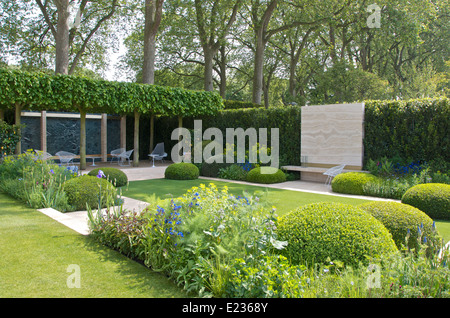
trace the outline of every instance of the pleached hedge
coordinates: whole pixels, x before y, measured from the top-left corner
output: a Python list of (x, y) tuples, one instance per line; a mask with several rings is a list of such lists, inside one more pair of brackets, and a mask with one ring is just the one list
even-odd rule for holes
[(201, 91), (194, 91), (177, 88), (165, 87), (153, 85), (123, 82), (115, 82), (65, 75), (52, 75), (36, 72), (31, 73), (27, 72), (0, 68), (0, 108), (5, 109), (19, 107), (29, 110), (46, 110), (74, 112), (85, 111), (91, 113), (128, 114), (136, 111), (142, 114), (153, 113), (160, 115), (177, 116), (188, 116), (211, 115), (224, 107), (222, 98), (217, 93)]
[[(15, 123), (20, 124), (21, 110), (40, 111), (49, 111), (72, 112), (80, 113), (80, 166), (83, 170), (86, 165), (86, 146), (85, 124), (87, 113), (103, 113), (123, 115), (133, 114), (136, 121), (135, 131), (139, 131), (139, 117), (143, 114), (151, 114), (181, 117), (207, 115), (212, 115), (224, 107), (223, 100), (218, 93), (202, 91), (196, 91), (152, 85), (123, 82), (113, 82), (66, 75), (50, 75), (40, 72), (31, 73), (27, 72), (0, 68), (0, 109), (15, 109)], [(133, 148), (136, 149), (132, 165), (139, 165), (139, 152), (138, 148), (139, 140), (138, 134), (135, 134)], [(20, 142), (16, 151), (21, 153)]]

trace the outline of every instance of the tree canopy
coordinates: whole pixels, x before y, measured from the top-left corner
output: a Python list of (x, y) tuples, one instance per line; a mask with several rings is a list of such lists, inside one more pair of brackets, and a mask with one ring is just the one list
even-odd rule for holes
[(331, 0), (317, 1), (295, 0), (176, 0), (172, 1), (152, 0), (60, 0), (56, 1), (32, 0), (0, 1), (0, 63), (18, 64), (23, 69), (56, 69), (58, 18), (66, 12), (64, 29), (68, 35), (68, 74), (82, 73), (89, 76), (104, 76), (108, 59), (108, 52), (123, 42), (127, 49), (115, 73), (129, 74), (128, 80), (169, 86), (220, 92), (223, 98), (261, 103), (267, 106), (279, 106), (295, 103), (300, 105), (358, 101), (365, 99), (401, 99), (446, 96), (449, 90), (450, 32), (450, 6), (448, 0), (420, 1), (395, 0), (363, 1), (349, 0), (343, 1)]

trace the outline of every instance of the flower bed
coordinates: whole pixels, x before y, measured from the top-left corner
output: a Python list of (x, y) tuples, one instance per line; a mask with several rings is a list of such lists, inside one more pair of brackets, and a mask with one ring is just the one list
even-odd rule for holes
[(11, 156), (3, 158), (0, 168), (0, 189), (22, 202), (33, 208), (53, 208), (62, 212), (67, 212), (81, 210), (86, 210), (86, 204), (90, 204), (94, 207), (98, 206), (99, 199), (106, 199), (106, 197), (113, 202), (117, 203), (116, 188), (104, 178), (103, 172), (98, 171), (96, 177), (84, 176), (79, 176), (77, 169), (73, 170), (71, 166), (64, 166), (58, 165), (50, 161), (40, 160), (36, 155), (33, 150), (29, 150), (25, 153), (17, 156)]
[[(88, 209), (92, 234), (98, 241), (140, 261), (153, 270), (163, 272), (189, 292), (202, 297), (404, 297), (414, 296), (433, 297), (450, 296), (450, 273), (447, 256), (438, 259), (434, 254), (428, 259), (424, 253), (426, 246), (420, 239), (416, 253), (404, 251), (369, 259), (363, 264), (355, 264), (350, 268), (338, 259), (330, 259), (315, 263), (313, 254), (307, 263), (293, 263), (281, 254), (289, 243), (278, 238), (278, 219), (275, 208), (266, 204), (262, 198), (248, 195), (236, 196), (229, 194), (227, 188), (219, 189), (213, 184), (192, 188), (179, 198), (167, 199), (155, 203), (140, 213), (125, 211), (119, 208), (110, 209), (104, 216)], [(381, 271), (375, 288), (366, 287), (371, 278), (367, 264)], [(440, 284), (430, 289), (428, 279), (439, 280)], [(347, 229), (343, 218), (336, 223), (343, 222), (340, 228)], [(368, 223), (375, 219), (367, 213)], [(398, 285), (409, 287), (399, 291)], [(365, 214), (361, 211), (359, 217), (364, 220)], [(383, 229), (384, 236), (389, 230)], [(285, 237), (289, 237), (289, 233), (284, 233)]]

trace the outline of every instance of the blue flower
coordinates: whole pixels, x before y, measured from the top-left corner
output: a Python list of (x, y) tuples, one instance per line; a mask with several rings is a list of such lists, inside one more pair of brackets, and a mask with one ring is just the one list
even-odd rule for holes
[(53, 174), (54, 174), (54, 170), (52, 169), (50, 169), (50, 173)]
[(98, 178), (106, 177), (102, 170), (99, 170), (97, 175), (97, 179)]

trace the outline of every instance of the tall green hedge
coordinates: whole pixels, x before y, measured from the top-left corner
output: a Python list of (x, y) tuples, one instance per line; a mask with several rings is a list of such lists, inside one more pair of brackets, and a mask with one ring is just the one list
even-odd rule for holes
[(365, 159), (378, 159), (384, 157), (392, 158), (395, 154), (404, 159), (444, 162), (450, 163), (450, 104), (448, 98), (439, 98), (435, 99), (422, 99), (403, 101), (365, 101), (365, 135), (364, 139)]
[[(280, 108), (255, 108), (224, 110), (220, 111), (212, 116), (193, 116), (183, 119), (183, 126), (189, 129), (194, 129), (194, 119), (202, 120), (202, 127), (203, 133), (207, 128), (214, 127), (220, 129), (223, 135), (224, 143), (226, 142), (226, 128), (242, 128), (245, 130), (249, 128), (254, 128), (258, 131), (259, 128), (267, 128), (268, 137), (267, 138), (268, 147), (270, 148), (271, 140), (271, 128), (279, 128), (280, 143), (279, 146), (280, 166), (289, 164), (300, 165), (301, 115), (301, 108), (292, 106)], [(166, 152), (170, 155), (171, 148), (179, 142), (176, 140), (171, 140), (171, 134), (174, 129), (178, 127), (178, 122), (176, 118), (165, 116), (161, 116), (155, 122), (155, 140), (158, 142), (164, 141)], [(147, 131), (149, 126), (149, 120), (145, 117), (141, 123), (143, 131)], [(143, 149), (147, 149), (148, 145), (143, 143)], [(127, 120), (127, 125), (132, 125), (132, 118), (129, 124)], [(131, 131), (130, 134), (127, 140), (131, 138)], [(247, 143), (246, 148), (249, 148)]]

